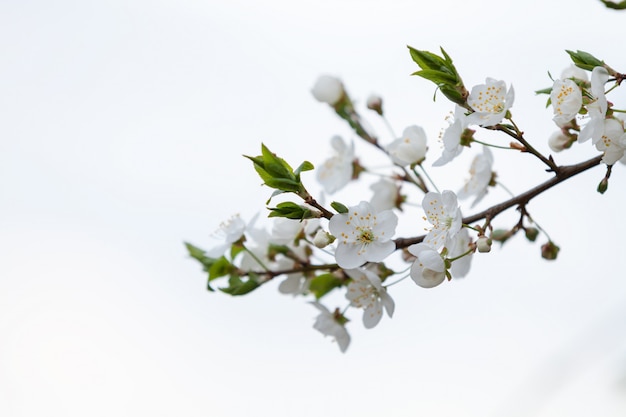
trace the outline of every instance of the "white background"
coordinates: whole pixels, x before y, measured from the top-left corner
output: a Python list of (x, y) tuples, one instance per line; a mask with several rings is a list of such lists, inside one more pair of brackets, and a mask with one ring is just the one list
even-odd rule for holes
[[(440, 153), (437, 137), (452, 106), (442, 98), (433, 104), (434, 85), (410, 75), (416, 68), (405, 46), (435, 51), (442, 45), (453, 58), (468, 88), (491, 76), (515, 85), (514, 117), (531, 142), (547, 154), (546, 138), (555, 129), (544, 100), (532, 92), (548, 86), (570, 62), (565, 49), (589, 51), (622, 72), (626, 71), (623, 49), (625, 12), (608, 11), (596, 0), (444, 2), (350, 0), (338, 1), (66, 1), (4, 0), (0, 7), (0, 416), (383, 416), (622, 416), (626, 414), (626, 286), (624, 268), (624, 166), (616, 166), (606, 195), (594, 191), (605, 171), (598, 167), (532, 201), (528, 210), (562, 248), (557, 262), (547, 262), (538, 255), (543, 236), (533, 244), (519, 236), (488, 254), (476, 256), (469, 276), (427, 291), (408, 280), (392, 288), (397, 312), (373, 330), (362, 329), (359, 311), (349, 312), (352, 343), (346, 354), (311, 327), (317, 311), (304, 300), (280, 295), (274, 282), (241, 299), (207, 291), (205, 274), (186, 254), (183, 241), (210, 248), (210, 233), (236, 212), (248, 221), (270, 196), (242, 154), (258, 155), (261, 141), (296, 166), (305, 158), (317, 165), (330, 155), (329, 138), (336, 133), (356, 142), (358, 152), (373, 155), (327, 107), (313, 100), (309, 90), (319, 74), (340, 76), (359, 107), (372, 91), (384, 96), (387, 115), (397, 132), (411, 124), (423, 125), (430, 139), (427, 167)], [(503, 183), (518, 193), (549, 177), (531, 156), (496, 152), (495, 169)], [(477, 148), (470, 149), (449, 167), (429, 170), (442, 188), (458, 189)], [(572, 163), (597, 154), (588, 142), (556, 157), (558, 163)], [(343, 203), (354, 204), (371, 196), (340, 194)], [(495, 189), (478, 209), (507, 197)], [(623, 92), (608, 97), (624, 109)], [(501, 225), (510, 226), (517, 216), (512, 209)], [(381, 128), (378, 132), (384, 144), (393, 139)], [(403, 230), (398, 235), (421, 234), (421, 230)], [(377, 129), (381, 122), (368, 113)]]

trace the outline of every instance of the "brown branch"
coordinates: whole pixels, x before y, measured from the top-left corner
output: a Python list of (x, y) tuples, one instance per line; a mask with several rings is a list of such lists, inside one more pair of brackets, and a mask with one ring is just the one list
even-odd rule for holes
[[(504, 211), (514, 206), (521, 205), (525, 205), (532, 199), (545, 191), (566, 180), (574, 176), (600, 164), (603, 155), (601, 155), (577, 164), (565, 166), (559, 166), (555, 176), (541, 184), (519, 195), (473, 215), (463, 218), (463, 224), (469, 224), (487, 218), (492, 218)], [(396, 249), (401, 249), (423, 241), (426, 235), (409, 238), (399, 238), (394, 240), (396, 244)]]

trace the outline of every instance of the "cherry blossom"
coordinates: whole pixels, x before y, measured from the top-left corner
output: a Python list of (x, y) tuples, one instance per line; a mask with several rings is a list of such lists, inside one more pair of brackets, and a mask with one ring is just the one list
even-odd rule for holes
[(467, 101), (468, 105), (475, 111), (468, 116), (470, 124), (474, 124), (485, 127), (496, 125), (503, 119), (507, 111), (512, 107), (514, 100), (514, 90), (512, 86), (507, 90), (505, 82), (496, 80), (488, 77), (485, 84), (476, 85), (472, 89)]
[(587, 72), (581, 68), (580, 68), (573, 64), (571, 64), (563, 70), (560, 77), (562, 80), (574, 78), (583, 81), (587, 82), (588, 80)]
[(350, 301), (351, 306), (364, 309), (363, 318), (364, 326), (369, 329), (374, 327), (378, 324), (382, 317), (383, 307), (390, 318), (392, 317), (395, 305), (393, 300), (382, 285), (380, 278), (373, 272), (365, 268), (346, 269), (345, 271), (352, 280), (347, 288), (346, 298)]
[(460, 155), (464, 147), (461, 142), (464, 131), (468, 128), (469, 121), (465, 113), (465, 109), (457, 105), (455, 109), (454, 118), (449, 127), (445, 131), (442, 138), (444, 148), (441, 157), (434, 162), (432, 166), (440, 166), (444, 165)]
[(608, 81), (609, 75), (606, 69), (602, 67), (596, 67), (592, 70), (591, 81), (591, 92), (595, 100), (586, 106), (589, 116), (589, 120), (581, 130), (577, 140), (582, 143), (591, 138), (594, 145), (602, 138), (604, 129), (604, 121), (608, 105), (604, 90), (604, 84)]
[(423, 197), (422, 206), (426, 214), (426, 218), (433, 226), (423, 241), (436, 249), (440, 248), (448, 238), (452, 238), (462, 228), (462, 216), (457, 201), (457, 197), (455, 193), (446, 189), (442, 194), (434, 192), (429, 192)]
[(374, 191), (370, 203), (378, 212), (396, 207), (400, 198), (399, 192), (401, 192), (395, 182), (384, 179), (380, 179), (379, 181), (371, 185), (370, 190)]
[(347, 213), (334, 215), (329, 222), (329, 230), (338, 240), (338, 245), (335, 254), (336, 261), (340, 267), (349, 269), (358, 267), (367, 262), (380, 262), (392, 253), (395, 249), (395, 244), (391, 239), (394, 235), (398, 220), (396, 215), (390, 210), (386, 210), (379, 213), (367, 201), (362, 201), (358, 205), (349, 208)]
[(457, 194), (458, 198), (463, 199), (475, 196), (475, 198), (471, 205), (473, 207), (485, 197), (488, 187), (491, 182), (492, 178), (493, 155), (488, 147), (484, 146), (483, 148), (483, 152), (475, 157), (470, 168), (470, 177), (469, 179)]
[(325, 161), (318, 169), (316, 177), (327, 193), (331, 194), (341, 189), (351, 181), (353, 173), (353, 161), (355, 157), (354, 150), (354, 145), (352, 141), (348, 147), (340, 136), (333, 136), (331, 139), (331, 145), (336, 153), (333, 156)]
[(324, 335), (333, 337), (339, 346), (341, 352), (345, 352), (349, 346), (350, 340), (350, 336), (345, 328), (344, 324), (340, 320), (345, 322), (345, 318), (338, 314), (332, 313), (324, 306), (318, 302), (311, 302), (311, 304), (317, 308), (320, 312), (315, 321), (313, 327)]
[(596, 148), (600, 151), (604, 151), (602, 162), (608, 165), (612, 165), (624, 156), (626, 149), (626, 133), (621, 122), (613, 118), (604, 120), (604, 125), (603, 134), (600, 141), (596, 142)]
[(211, 235), (212, 238), (222, 240), (223, 242), (207, 251), (207, 256), (214, 258), (218, 258), (224, 255), (224, 254), (228, 248), (242, 237), (246, 228), (245, 222), (241, 219), (239, 215), (235, 215), (225, 222), (222, 222), (219, 229)]
[(432, 288), (442, 283), (446, 277), (444, 261), (439, 252), (429, 244), (422, 242), (408, 247), (409, 252), (417, 258), (412, 265), (410, 271), (410, 276), (417, 285), (423, 288)]
[(426, 144), (427, 140), (425, 132), (420, 126), (413, 125), (404, 129), (402, 136), (386, 146), (386, 150), (394, 163), (401, 166), (407, 166), (413, 164), (420, 163), (425, 157), (427, 148)]
[[(448, 258), (455, 258), (460, 256), (467, 252), (470, 248), (471, 241), (468, 230), (467, 228), (462, 228), (453, 238), (448, 240), (446, 246), (448, 249)], [(450, 272), (454, 278), (461, 278), (466, 276), (469, 273), (472, 257), (471, 253), (453, 261), (450, 267)]]
[(554, 115), (553, 119), (558, 126), (562, 127), (568, 124), (578, 113), (582, 105), (582, 91), (578, 85), (571, 79), (564, 79), (566, 80), (556, 79), (553, 85), (550, 97), (551, 102), (553, 107)]

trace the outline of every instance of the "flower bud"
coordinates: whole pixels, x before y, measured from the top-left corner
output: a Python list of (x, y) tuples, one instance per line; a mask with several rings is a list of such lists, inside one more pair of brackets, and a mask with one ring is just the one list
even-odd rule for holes
[(313, 243), (316, 247), (321, 248), (323, 248), (334, 242), (335, 238), (335, 237), (321, 229), (319, 229), (313, 239)]
[(488, 238), (489, 237), (483, 235), (479, 237), (476, 243), (477, 248), (480, 253), (486, 253), (490, 252), (492, 243), (492, 240)]
[(586, 71), (580, 68), (573, 64), (563, 70), (560, 77), (561, 79), (565, 79), (574, 78), (587, 82), (589, 79)]
[(525, 229), (525, 235), (528, 240), (532, 242), (534, 242), (536, 239), (539, 233), (539, 231), (538, 229), (533, 227), (530, 227)]
[(557, 257), (558, 253), (561, 249), (551, 241), (548, 242), (541, 246), (541, 254), (542, 258), (549, 260), (555, 260)]
[(382, 103), (382, 99), (380, 96), (374, 95), (370, 95), (367, 100), (367, 108), (372, 110), (382, 116), (383, 114)]
[(511, 235), (509, 231), (507, 230), (501, 229), (497, 229), (492, 232), (491, 237), (492, 240), (504, 243)]
[(342, 82), (337, 78), (326, 75), (322, 75), (317, 80), (311, 91), (313, 95), (318, 101), (326, 103), (332, 106), (334, 106), (341, 100), (344, 95), (344, 88)]
[(608, 180), (607, 178), (603, 178), (603, 180), (598, 184), (597, 191), (602, 194), (603, 194), (607, 191), (608, 187)]
[(555, 152), (559, 152), (570, 147), (572, 143), (570, 138), (566, 135), (561, 132), (562, 131), (557, 131), (552, 134), (548, 140), (548, 144), (551, 150)]

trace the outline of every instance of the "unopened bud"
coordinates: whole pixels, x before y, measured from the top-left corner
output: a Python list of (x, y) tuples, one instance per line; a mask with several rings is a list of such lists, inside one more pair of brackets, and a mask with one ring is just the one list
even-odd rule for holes
[(322, 75), (317, 80), (311, 91), (313, 95), (318, 101), (326, 103), (332, 106), (334, 106), (341, 100), (344, 95), (344, 88), (342, 82), (338, 78), (327, 75)]
[(557, 257), (558, 253), (561, 249), (551, 241), (550, 241), (545, 244), (541, 246), (541, 254), (542, 258), (549, 260), (555, 260)]
[(382, 99), (380, 96), (374, 95), (370, 95), (367, 100), (367, 108), (372, 110), (382, 116), (383, 114), (382, 103)]
[(507, 230), (501, 229), (497, 229), (492, 232), (491, 237), (492, 240), (504, 243), (511, 235), (509, 231)]
[(571, 138), (564, 134), (560, 131), (556, 131), (550, 136), (548, 140), (548, 144), (551, 150), (555, 152), (559, 152), (570, 147), (571, 147), (572, 142)]
[(316, 247), (321, 248), (323, 248), (334, 242), (335, 238), (334, 236), (325, 231), (321, 229), (319, 229), (313, 239), (313, 243)]
[(486, 236), (485, 237), (484, 235), (479, 237), (476, 244), (477, 248), (480, 253), (486, 253), (490, 252), (492, 243), (492, 240)]
[(511, 143), (510, 141), (509, 147), (512, 149), (518, 150), (521, 152), (527, 152), (527, 148), (523, 145), (521, 143), (512, 141)]
[(607, 191), (608, 187), (608, 178), (603, 178), (603, 180), (598, 184), (597, 191), (602, 194)]
[(530, 227), (525, 229), (525, 235), (528, 240), (532, 242), (534, 242), (538, 236), (539, 232), (538, 228)]

